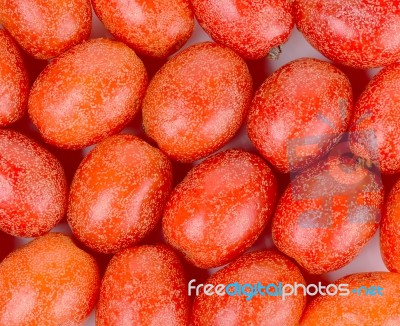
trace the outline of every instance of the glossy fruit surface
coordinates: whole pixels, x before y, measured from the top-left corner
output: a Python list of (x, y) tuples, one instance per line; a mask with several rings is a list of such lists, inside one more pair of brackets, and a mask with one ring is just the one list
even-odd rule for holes
[(21, 118), (25, 113), (27, 105), (29, 90), (29, 78), (24, 63), (22, 55), (16, 44), (8, 33), (0, 28), (0, 127), (6, 126)]
[(98, 142), (108, 136), (117, 133), (128, 124), (139, 110), (147, 84), (147, 74), (144, 65), (132, 50), (122, 43), (105, 39), (94, 39), (79, 45), (52, 61), (39, 76), (32, 87), (28, 103), (30, 116), (33, 122), (39, 130), (46, 142), (56, 146), (68, 149), (79, 149)]
[(241, 150), (230, 150), (215, 155), (207, 159), (191, 170), (184, 180), (175, 188), (167, 203), (163, 219), (163, 231), (167, 241), (174, 247), (181, 251), (192, 264), (202, 268), (209, 268), (222, 265), (237, 257), (253, 244), (260, 235), (266, 225), (274, 207), (277, 190), (276, 180), (271, 170), (263, 160), (257, 156)]
[(286, 42), (294, 25), (294, 19), (292, 13), (292, 7), (290, 2), (285, 0), (242, 0), (238, 1), (224, 0), (192, 0), (193, 5), (196, 17), (203, 28), (215, 41), (230, 48), (246, 59), (252, 60), (261, 58), (266, 56), (272, 48)]
[(116, 254), (109, 263), (102, 282), (100, 297), (96, 311), (96, 325), (135, 325), (139, 326), (158, 325), (185, 326), (189, 324), (190, 304), (186, 288), (187, 286), (183, 268), (177, 256), (171, 249), (164, 245), (156, 245), (154, 246), (141, 246), (126, 249)]
[[(264, 289), (264, 295), (256, 294), (250, 300), (246, 300), (248, 296), (244, 295), (229, 295), (225, 293), (222, 297), (215, 294), (207, 297), (203, 292), (194, 300), (192, 319), (193, 326), (226, 325), (281, 325), (294, 326), (298, 324), (307, 299), (302, 295), (288, 296), (283, 301), (282, 296), (274, 296), (266, 295), (267, 289)], [(278, 286), (280, 282), (284, 284), (305, 284), (305, 280), (297, 266), (287, 258), (274, 251), (261, 251), (244, 255), (207, 279), (204, 283), (215, 285), (221, 284), (226, 285), (234, 283), (254, 285), (260, 283), (264, 286), (271, 284)], [(230, 293), (234, 293), (232, 288), (226, 288)], [(272, 293), (277, 293), (271, 288), (267, 288)], [(247, 288), (245, 292), (251, 292)]]
[(120, 135), (110, 137), (95, 147), (83, 161), (76, 172), (71, 187), (67, 218), (74, 235), (87, 246), (97, 251), (107, 253), (113, 253), (140, 241), (155, 227), (161, 216), (163, 208), (172, 186), (172, 168), (170, 162), (162, 152), (136, 137), (129, 135)]
[(349, 125), (352, 107), (352, 90), (350, 82), (345, 74), (329, 63), (309, 58), (296, 60), (282, 67), (267, 79), (256, 93), (251, 106), (248, 121), (248, 133), (251, 140), (261, 154), (281, 172), (285, 173), (303, 168), (327, 153), (339, 140)]
[(384, 66), (400, 60), (400, 35), (398, 31), (400, 27), (400, 9), (398, 1), (374, 0), (295, 0), (294, 3), (296, 24), (298, 28), (315, 48), (331, 60), (349, 66), (362, 69)]
[(91, 26), (92, 18), (90, 0), (0, 0), (0, 22), (11, 34), (24, 50), (33, 56), (39, 59), (49, 59), (57, 56), (64, 52), (73, 46), (89, 38), (91, 30)]
[(239, 56), (229, 49), (213, 43), (208, 42), (194, 45), (175, 56), (161, 68), (151, 81), (143, 103), (143, 124), (146, 134), (157, 142), (158, 146), (174, 160), (186, 162), (194, 161), (212, 153), (227, 143), (236, 133), (239, 129), (247, 112), (252, 96), (252, 79), (246, 64)]
[(97, 15), (107, 28), (115, 37), (128, 45), (137, 52), (150, 56), (164, 58), (178, 50), (183, 46), (192, 34), (194, 26), (194, 17), (189, 0), (162, 0), (152, 1), (134, 0), (130, 1), (120, 0), (92, 0), (93, 7)]
[(81, 325), (96, 304), (100, 282), (100, 276), (96, 262), (91, 256), (74, 245), (70, 238), (62, 234), (50, 233), (31, 242), (8, 255), (0, 265), (0, 324), (10, 326), (51, 325)]
[(51, 154), (37, 143), (17, 132), (9, 130), (0, 130), (0, 230), (11, 235), (22, 237), (35, 237), (48, 232), (64, 217), (67, 205), (67, 183), (63, 168), (58, 160)]
[(398, 294), (400, 290), (400, 274), (384, 272), (375, 272), (373, 273), (362, 273), (350, 275), (339, 280), (334, 284), (348, 284), (351, 292), (354, 288), (356, 293), (349, 292), (349, 296), (320, 296), (311, 302), (305, 311), (300, 324), (302, 326), (327, 325), (341, 325), (345, 326), (360, 325), (396, 325), (400, 323), (400, 300)]

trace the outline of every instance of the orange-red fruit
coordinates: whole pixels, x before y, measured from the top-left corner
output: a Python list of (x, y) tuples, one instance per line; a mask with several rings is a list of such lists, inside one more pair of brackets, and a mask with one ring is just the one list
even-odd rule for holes
[(128, 45), (136, 51), (142, 54), (154, 57), (164, 58), (178, 50), (183, 46), (192, 34), (194, 26), (194, 17), (189, 0), (161, 0), (153, 1), (133, 0), (129, 1), (121, 0), (92, 0), (93, 7), (97, 15), (111, 33), (115, 37)]
[(214, 43), (207, 42), (192, 46), (179, 54), (172, 59), (155, 75), (150, 84), (143, 103), (143, 124), (147, 135), (154, 139), (162, 150), (175, 160), (187, 162), (194, 161), (210, 154), (220, 148), (230, 140), (239, 129), (246, 114), (252, 95), (252, 79), (246, 64), (241, 58), (228, 48), (222, 47)]
[(341, 268), (353, 260), (362, 248), (372, 237), (378, 228), (384, 195), (381, 181), (376, 173), (365, 168), (354, 158), (345, 155), (341, 156), (334, 154), (306, 170), (294, 178), (280, 199), (272, 223), (272, 234), (274, 242), (278, 249), (295, 260), (311, 274), (320, 274)]
[(202, 27), (215, 41), (232, 49), (244, 58), (252, 60), (261, 58), (266, 56), (272, 48), (286, 42), (294, 25), (294, 19), (292, 13), (292, 7), (290, 1), (284, 0), (261, 0), (255, 1), (247, 0), (243, 1), (219, 0), (192, 0), (193, 5), (196, 17)]
[(350, 82), (344, 73), (329, 63), (314, 59), (307, 58), (294, 61), (282, 67), (267, 79), (256, 93), (250, 111), (248, 121), (248, 133), (251, 140), (262, 155), (281, 172), (285, 173), (303, 168), (312, 163), (332, 149), (346, 130), (350, 121), (352, 105), (352, 90)]
[(39, 76), (35, 82), (31, 91), (28, 104), (30, 117), (44, 138), (46, 142), (59, 147), (70, 149), (79, 149), (97, 142), (123, 129), (132, 119), (138, 111), (147, 85), (147, 74), (144, 65), (132, 50), (122, 43), (105, 39), (95, 39), (76, 46), (66, 53), (52, 61)]
[(184, 326), (188, 325), (190, 309), (190, 304), (187, 292), (187, 285), (182, 265), (176, 254), (165, 245), (157, 245), (153, 246), (141, 246), (126, 249), (116, 254), (110, 262), (105, 273), (101, 287), (100, 296), (96, 311), (96, 325), (133, 325), (137, 326), (158, 325)]
[(398, 94), (400, 87), (400, 64), (394, 64), (385, 68), (374, 77), (360, 97), (356, 105), (355, 110), (350, 129), (350, 142), (351, 150), (357, 155), (373, 163), (379, 167), (381, 172), (385, 174), (392, 174), (400, 172), (400, 138), (399, 128), (400, 112), (400, 98)]
[(275, 203), (277, 188), (276, 180), (271, 170), (263, 160), (256, 155), (239, 150), (230, 150), (215, 155), (207, 159), (191, 170), (184, 180), (175, 188), (167, 203), (163, 219), (163, 231), (167, 241), (174, 247), (182, 252), (191, 263), (202, 268), (209, 268), (222, 265), (237, 257), (253, 244), (262, 232), (272, 212)]
[[(281, 296), (273, 296), (257, 294), (247, 301), (245, 295), (228, 296), (226, 293), (222, 296), (217, 295), (207, 296), (202, 292), (194, 301), (192, 317), (193, 326), (224, 325), (274, 325), (297, 326), (306, 303), (306, 298), (301, 294), (286, 297), (284, 301)], [(227, 285), (233, 283), (254, 285), (260, 283), (264, 286), (271, 284), (292, 284), (296, 283), (305, 285), (305, 281), (298, 267), (290, 260), (277, 252), (268, 250), (246, 254), (210, 277), (205, 283), (215, 285), (222, 284)], [(232, 288), (228, 292), (233, 293)], [(272, 288), (267, 290), (273, 292)]]
[(91, 30), (91, 26), (92, 18), (90, 0), (0, 0), (0, 22), (11, 34), (26, 52), (39, 59), (49, 59), (57, 56), (64, 52), (73, 46), (89, 38)]
[(27, 105), (29, 90), (29, 80), (27, 72), (23, 62), (23, 58), (17, 46), (9, 34), (0, 28), (0, 127), (6, 126), (13, 123), (24, 115)]
[(398, 1), (374, 0), (295, 0), (294, 3), (296, 24), (298, 28), (315, 48), (328, 58), (339, 63), (357, 68), (364, 69), (388, 65), (400, 59), (400, 35), (398, 31), (400, 27), (400, 10)]
[[(399, 296), (400, 286), (400, 274), (384, 272), (376, 272), (372, 273), (363, 273), (355, 274), (342, 278), (335, 282), (336, 285), (343, 284), (348, 284), (348, 288), (350, 292), (348, 296), (320, 296), (313, 300), (306, 309), (300, 323), (301, 326), (332, 325), (350, 326), (357, 325), (398, 325), (400, 322), (400, 300)], [(353, 293), (352, 289), (359, 290)]]
[(8, 255), (0, 265), (0, 324), (10, 326), (51, 325), (80, 325), (91, 311), (95, 305), (97, 299), (100, 283), (100, 276), (96, 262), (90, 255), (77, 247), (68, 236), (55, 233), (50, 233), (31, 242)]
[(48, 232), (64, 217), (67, 206), (67, 184), (63, 168), (57, 159), (45, 149), (35, 142), (25, 136), (14, 131), (6, 130), (0, 130), (0, 231), (19, 237), (35, 237)]
[(70, 226), (75, 236), (87, 246), (99, 252), (111, 253), (127, 247), (141, 240), (155, 227), (161, 216), (163, 208), (172, 186), (172, 168), (170, 162), (164, 154), (137, 137), (129, 135), (118, 135), (107, 139), (95, 147), (83, 161), (76, 172), (71, 187), (67, 217)]

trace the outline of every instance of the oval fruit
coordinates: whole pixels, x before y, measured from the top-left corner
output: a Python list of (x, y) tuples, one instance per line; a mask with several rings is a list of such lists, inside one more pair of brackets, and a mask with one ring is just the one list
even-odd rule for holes
[(147, 1), (135, 0), (131, 1), (119, 0), (92, 0), (93, 7), (97, 15), (113, 36), (125, 43), (139, 53), (153, 57), (164, 58), (178, 50), (183, 46), (192, 34), (194, 26), (194, 17), (189, 0), (167, 0)]
[(19, 237), (35, 237), (48, 232), (64, 217), (66, 211), (68, 194), (66, 176), (60, 163), (52, 154), (35, 142), (23, 135), (11, 130), (0, 130), (0, 231)]
[(210, 268), (225, 264), (238, 256), (253, 244), (262, 232), (268, 221), (274, 207), (277, 191), (277, 182), (271, 170), (263, 160), (257, 156), (240, 150), (229, 150), (210, 157), (191, 170), (185, 178), (173, 191), (167, 203), (163, 219), (163, 230), (166, 240), (174, 247), (182, 252), (191, 263), (200, 268)]
[(270, 52), (273, 47), (278, 46), (287, 41), (294, 26), (294, 21), (291, 3), (285, 0), (231, 1), (232, 0), (192, 0), (193, 5), (196, 17), (203, 29), (217, 42), (230, 48), (246, 59), (254, 60), (264, 57)]
[[(345, 326), (358, 325), (397, 325), (400, 321), (400, 300), (398, 294), (400, 290), (400, 275), (396, 273), (380, 272), (363, 273), (347, 276), (335, 282), (335, 284), (348, 284), (349, 291), (349, 295), (345, 296), (336, 295), (334, 296), (320, 296), (311, 302), (305, 311), (300, 324), (302, 326), (327, 325), (341, 325)], [(354, 289), (356, 293), (350, 291)]]
[(306, 170), (294, 178), (280, 199), (273, 218), (272, 227), (272, 234), (273, 240), (278, 249), (296, 261), (311, 274), (320, 274), (341, 268), (353, 260), (362, 248), (373, 236), (378, 228), (384, 193), (379, 175), (367, 169), (359, 162), (355, 158), (333, 152), (329, 157)]
[(144, 65), (132, 50), (122, 43), (104, 39), (94, 39), (75, 47), (50, 63), (39, 76), (32, 87), (28, 104), (30, 117), (39, 130), (46, 142), (56, 146), (68, 149), (79, 149), (98, 142), (103, 139), (122, 130), (132, 119), (139, 110), (147, 83), (147, 74)]
[(246, 115), (252, 95), (252, 79), (246, 64), (241, 58), (232, 51), (216, 44), (207, 42), (192, 46), (177, 55), (164, 65), (153, 78), (146, 93), (143, 105), (143, 124), (146, 134), (157, 142), (158, 146), (174, 160), (185, 162), (190, 162), (209, 155), (227, 143), (238, 131)]
[(126, 249), (118, 253), (111, 259), (104, 276), (101, 288), (99, 300), (96, 311), (96, 325), (100, 326), (105, 325), (169, 325), (184, 326), (188, 325), (190, 310), (190, 304), (187, 292), (187, 285), (183, 268), (176, 254), (165, 245), (157, 245), (153, 246), (141, 246)]
[(285, 173), (303, 168), (311, 164), (331, 150), (347, 129), (350, 121), (352, 105), (352, 90), (350, 82), (344, 73), (329, 63), (314, 59), (307, 58), (296, 60), (282, 67), (267, 79), (256, 93), (250, 111), (248, 121), (248, 133), (250, 139), (261, 154), (279, 171)]
[(328, 58), (341, 64), (361, 69), (384, 66), (400, 60), (400, 34), (396, 31), (400, 30), (400, 11), (397, 1), (365, 0), (334, 0), (330, 1), (320, 0), (295, 0), (294, 3), (296, 24), (298, 28), (304, 35), (310, 44)]
[(118, 135), (107, 139), (95, 147), (81, 163), (74, 177), (71, 187), (67, 217), (70, 226), (75, 236), (87, 246), (97, 251), (105, 253), (112, 253), (136, 243), (144, 238), (155, 226), (161, 217), (162, 211), (172, 186), (172, 168), (170, 162), (162, 152), (136, 137), (129, 135)]
[[(301, 315), (306, 303), (305, 295), (294, 295), (286, 297), (284, 301), (280, 295), (268, 295), (266, 291), (277, 294), (269, 285), (274, 284), (277, 288), (280, 284), (306, 284), (304, 279), (298, 267), (291, 260), (276, 252), (269, 250), (245, 254), (223, 269), (217, 272), (205, 281), (206, 285), (210, 284), (215, 288), (219, 283), (226, 286), (225, 290), (231, 294), (224, 293), (222, 297), (218, 295), (206, 296), (203, 292), (194, 300), (192, 318), (192, 326), (225, 325), (278, 325), (293, 326), (298, 325)], [(269, 289), (262, 289), (257, 293), (251, 288), (252, 298), (247, 295), (238, 295), (238, 289), (227, 285), (236, 283), (253, 286), (260, 284)], [(250, 293), (250, 288), (242, 288), (244, 292)]]
[(13, 37), (21, 46), (26, 51), (31, 55), (39, 59), (49, 59), (57, 56), (64, 52), (73, 46), (89, 38), (91, 30), (92, 18), (90, 0), (0, 0), (0, 23), (10, 32)]
[(29, 90), (29, 81), (28, 74), (25, 67), (22, 55), (17, 46), (9, 34), (0, 28), (0, 127), (9, 125), (21, 118), (25, 113), (27, 105)]
[(74, 245), (71, 239), (67, 236), (55, 233), (50, 233), (33, 241), (9, 254), (0, 265), (0, 324), (10, 326), (47, 325), (78, 325), (82, 323), (94, 307), (97, 299), (100, 282), (99, 271), (95, 260), (88, 254)]
[(400, 87), (400, 64), (395, 64), (385, 68), (374, 77), (360, 97), (356, 105), (355, 110), (350, 129), (350, 146), (353, 153), (378, 166), (380, 170), (383, 174), (392, 174), (400, 172), (400, 138), (398, 122), (400, 118), (400, 98), (397, 91)]

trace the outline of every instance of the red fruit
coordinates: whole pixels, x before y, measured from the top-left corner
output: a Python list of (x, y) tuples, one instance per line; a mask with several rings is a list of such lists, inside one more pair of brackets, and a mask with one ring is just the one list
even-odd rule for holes
[(275, 166), (279, 171), (284, 173), (302, 168), (314, 162), (331, 150), (347, 129), (351, 115), (352, 101), (352, 90), (351, 85), (346, 75), (329, 63), (313, 59), (306, 58), (297, 60), (285, 65), (268, 78), (257, 92), (253, 101), (248, 120), (248, 129), (249, 137), (261, 154)]
[(0, 29), (0, 127), (6, 126), (21, 118), (25, 112), (28, 99), (29, 89), (29, 80), (22, 56), (16, 44), (6, 31)]
[(8, 130), (0, 130), (0, 231), (19, 237), (35, 237), (47, 233), (64, 217), (67, 206), (67, 184), (63, 168), (57, 159), (45, 149), (35, 142), (16, 132)]
[[(345, 326), (362, 325), (398, 325), (400, 322), (400, 301), (399, 297), (400, 285), (400, 275), (395, 273), (378, 272), (366, 273), (354, 274), (343, 278), (335, 282), (335, 284), (348, 284), (350, 292), (348, 296), (319, 296), (306, 308), (300, 324), (302, 326), (329, 325), (341, 325)], [(355, 294), (350, 291), (353, 289), (357, 290)], [(377, 288), (381, 288), (380, 295)]]
[(68, 211), (68, 222), (75, 236), (87, 246), (97, 251), (105, 253), (112, 253), (136, 243), (141, 240), (155, 227), (161, 216), (163, 208), (172, 186), (172, 168), (168, 159), (157, 149), (138, 138), (130, 135), (118, 135), (107, 139), (95, 147), (93, 151), (83, 160), (74, 177), (71, 187)]
[(331, 156), (306, 170), (300, 174), (293, 180), (280, 199), (272, 223), (272, 235), (275, 244), (280, 251), (293, 258), (311, 274), (320, 274), (341, 268), (354, 259), (364, 245), (372, 238), (378, 227), (384, 194), (380, 179), (377, 174), (365, 168), (355, 159), (344, 155), (339, 157), (335, 152)]
[[(193, 326), (226, 325), (278, 325), (293, 326), (298, 324), (306, 302), (305, 295), (289, 296), (283, 300), (281, 296), (273, 296), (257, 294), (247, 301), (247, 296), (243, 295), (228, 296), (226, 293), (222, 296), (217, 295), (207, 296), (203, 292), (194, 300), (192, 319)], [(296, 265), (284, 256), (273, 251), (268, 250), (246, 254), (210, 277), (205, 283), (215, 285), (221, 284), (226, 285), (237, 282), (242, 285), (247, 284), (254, 285), (260, 283), (264, 286), (271, 284), (292, 284), (296, 283), (305, 285), (305, 281), (300, 271)], [(225, 288), (231, 293), (234, 291)], [(249, 292), (249, 288), (244, 291)]]
[(400, 87), (400, 64), (395, 64), (385, 68), (373, 78), (359, 99), (356, 105), (350, 131), (350, 146), (353, 153), (377, 165), (382, 173), (387, 174), (391, 174), (400, 172), (400, 138), (399, 128), (400, 110), (400, 98), (398, 94)]
[(100, 276), (96, 262), (90, 255), (75, 246), (70, 238), (61, 234), (51, 233), (33, 241), (11, 253), (0, 265), (0, 324), (10, 326), (47, 325), (81, 325), (94, 306), (97, 299), (100, 282)]
[(29, 100), (29, 113), (33, 122), (37, 127), (46, 141), (53, 145), (69, 149), (79, 149), (98, 142), (103, 139), (122, 130), (132, 119), (140, 108), (142, 99), (147, 85), (147, 74), (144, 65), (134, 52), (125, 45), (121, 43), (105, 39), (95, 39), (77, 46), (58, 58), (52, 61), (39, 76), (33, 86)]
[(240, 255), (255, 242), (262, 232), (274, 208), (277, 190), (276, 180), (271, 170), (262, 159), (255, 155), (239, 150), (230, 150), (215, 155), (207, 159), (191, 170), (184, 180), (176, 187), (168, 201), (163, 218), (163, 231), (167, 241), (174, 247), (181, 251), (191, 263), (201, 268), (209, 268), (223, 265)]
[(286, 42), (294, 25), (294, 20), (292, 14), (292, 7), (290, 1), (284, 0), (243, 0), (239, 1), (223, 0), (192, 0), (193, 5), (196, 17), (202, 27), (215, 41), (228, 47), (235, 51), (244, 58), (252, 60), (261, 58), (266, 56), (272, 48)]
[(400, 23), (400, 9), (398, 1), (371, 0), (294, 0), (295, 16), (297, 27), (314, 47), (329, 59), (342, 64), (362, 69), (384, 66), (397, 61), (400, 59)]
[(216, 44), (207, 42), (192, 46), (179, 54), (172, 59), (155, 75), (150, 84), (143, 103), (143, 123), (146, 133), (157, 142), (158, 146), (174, 160), (189, 162), (207, 156), (220, 148), (230, 140), (238, 131), (247, 112), (252, 95), (252, 79), (246, 64), (243, 60), (232, 51)]
[(150, 56), (164, 58), (178, 50), (183, 46), (192, 34), (194, 26), (194, 17), (189, 0), (161, 0), (153, 1), (133, 0), (129, 1), (121, 0), (92, 0), (94, 10), (107, 29), (118, 39), (127, 44), (137, 52)]
[(109, 263), (102, 282), (100, 297), (96, 311), (96, 325), (100, 326), (105, 325), (169, 325), (184, 326), (188, 325), (190, 309), (190, 302), (186, 291), (187, 286), (183, 268), (176, 254), (166, 246), (161, 245), (141, 246), (126, 249), (116, 254)]
[(11, 34), (26, 52), (39, 59), (49, 59), (57, 56), (64, 52), (73, 46), (89, 38), (91, 30), (91, 24), (92, 20), (90, 0), (0, 0), (0, 22)]

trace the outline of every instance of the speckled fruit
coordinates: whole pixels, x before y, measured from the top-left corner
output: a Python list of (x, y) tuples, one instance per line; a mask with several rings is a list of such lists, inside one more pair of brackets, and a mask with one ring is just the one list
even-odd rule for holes
[(30, 117), (44, 138), (46, 142), (59, 147), (70, 149), (79, 149), (97, 142), (113, 134), (117, 133), (130, 122), (140, 108), (142, 99), (147, 85), (147, 74), (144, 65), (132, 50), (122, 43), (104, 39), (95, 39), (77, 46), (51, 62), (39, 76), (35, 82), (31, 91), (28, 104)]
[(353, 152), (364, 159), (373, 163), (379, 167), (381, 172), (385, 174), (391, 174), (400, 172), (400, 98), (399, 94), (400, 84), (400, 64), (395, 64), (385, 68), (373, 78), (357, 102), (350, 130), (350, 145)]
[(127, 247), (143, 239), (155, 226), (161, 217), (162, 211), (172, 186), (172, 168), (170, 162), (162, 152), (136, 137), (129, 135), (118, 135), (107, 139), (95, 147), (83, 161), (76, 172), (71, 187), (67, 218), (75, 236), (87, 246), (99, 252), (111, 253)]
[[(364, 273), (350, 275), (338, 280), (334, 284), (348, 284), (349, 291), (356, 289), (356, 293), (350, 292), (348, 296), (319, 296), (307, 307), (300, 323), (301, 326), (330, 325), (352, 326), (357, 325), (398, 325), (400, 322), (400, 300), (399, 296), (400, 286), (400, 275), (396, 273), (380, 272)], [(369, 290), (368, 295), (365, 289)], [(381, 288), (378, 293), (378, 287)]]
[[(265, 293), (255, 295), (248, 301), (245, 295), (228, 296), (226, 293), (222, 296), (217, 295), (207, 296), (202, 292), (194, 301), (192, 317), (193, 326), (226, 325), (275, 325), (296, 326), (299, 321), (306, 302), (305, 295), (287, 296), (284, 301), (281, 296), (270, 296)], [(278, 286), (278, 283), (287, 284), (305, 284), (305, 280), (297, 266), (286, 257), (273, 251), (261, 251), (244, 255), (223, 269), (211, 276), (205, 283), (215, 285), (222, 284), (226, 286), (231, 283), (248, 284), (254, 285), (260, 283), (264, 286), (271, 284)], [(270, 287), (267, 291), (274, 291)], [(231, 293), (232, 289), (225, 289)]]
[(92, 18), (90, 0), (0, 0), (0, 22), (12, 35), (25, 51), (31, 55), (39, 59), (49, 59), (57, 56), (73, 46), (89, 38), (91, 30), (91, 26)]
[(400, 59), (400, 23), (400, 9), (398, 1), (370, 0), (294, 0), (295, 16), (297, 27), (314, 47), (328, 58), (339, 63), (357, 68), (363, 69), (384, 66), (394, 62)]
[(378, 228), (384, 195), (382, 185), (378, 175), (362, 166), (355, 158), (345, 155), (332, 154), (325, 160), (320, 162), (301, 173), (293, 180), (280, 199), (272, 223), (272, 234), (274, 243), (280, 251), (293, 258), (311, 274), (320, 274), (341, 268), (354, 259), (361, 249), (372, 237)]
[(0, 324), (10, 326), (51, 325), (80, 325), (94, 307), (97, 299), (100, 283), (100, 277), (97, 265), (94, 259), (88, 254), (74, 245), (70, 238), (62, 234), (50, 233), (33, 241), (11, 253), (0, 265)]
[(64, 217), (67, 206), (67, 184), (63, 168), (57, 159), (45, 149), (35, 142), (17, 132), (8, 130), (0, 130), (0, 230), (12, 235), (22, 237), (35, 237), (49, 231)]
[(165, 245), (156, 245), (154, 246), (142, 246), (129, 248), (118, 253), (113, 257), (108, 266), (104, 276), (101, 288), (100, 297), (96, 311), (96, 325), (100, 326), (107, 325), (131, 325), (140, 326), (155, 325), (184, 326), (188, 325), (190, 310), (190, 304), (187, 292), (187, 285), (183, 268), (176, 254)]
[(97, 15), (104, 24), (107, 29), (118, 39), (129, 45), (136, 51), (145, 55), (162, 58), (166, 57), (178, 50), (183, 46), (192, 34), (194, 26), (194, 17), (189, 0), (162, 0), (152, 1), (134, 0), (130, 1), (120, 0), (92, 0), (93, 7)]
[(223, 0), (192, 0), (193, 5), (196, 17), (203, 28), (215, 41), (232, 49), (244, 58), (252, 60), (261, 58), (266, 56), (272, 48), (286, 42), (294, 25), (294, 21), (292, 13), (292, 7), (290, 1), (284, 0), (243, 0), (239, 1)]
[(172, 159), (185, 162), (195, 161), (212, 153), (228, 142), (239, 129), (246, 114), (252, 95), (252, 79), (246, 64), (241, 58), (232, 51), (216, 44), (208, 42), (194, 45), (179, 54), (172, 59), (155, 75), (150, 84), (143, 103), (143, 123), (146, 134), (156, 141), (161, 149), (169, 155)]
[(285, 173), (303, 168), (315, 161), (329, 151), (338, 141), (349, 125), (352, 107), (352, 90), (351, 85), (346, 75), (329, 63), (314, 59), (307, 58), (294, 61), (282, 67), (267, 79), (256, 93), (248, 118), (248, 131), (249, 137), (261, 154), (281, 172)]
[(29, 90), (29, 79), (23, 60), (23, 58), (17, 46), (9, 34), (0, 28), (0, 127), (6, 126), (13, 123), (24, 115), (27, 105)]
[(276, 180), (271, 170), (263, 160), (257, 156), (240, 150), (230, 150), (215, 155), (207, 159), (191, 170), (184, 180), (175, 188), (167, 203), (163, 219), (163, 231), (167, 241), (174, 247), (182, 252), (191, 263), (202, 268), (209, 268), (222, 265), (237, 257), (253, 244), (262, 232), (272, 212), (275, 203), (277, 188)]

